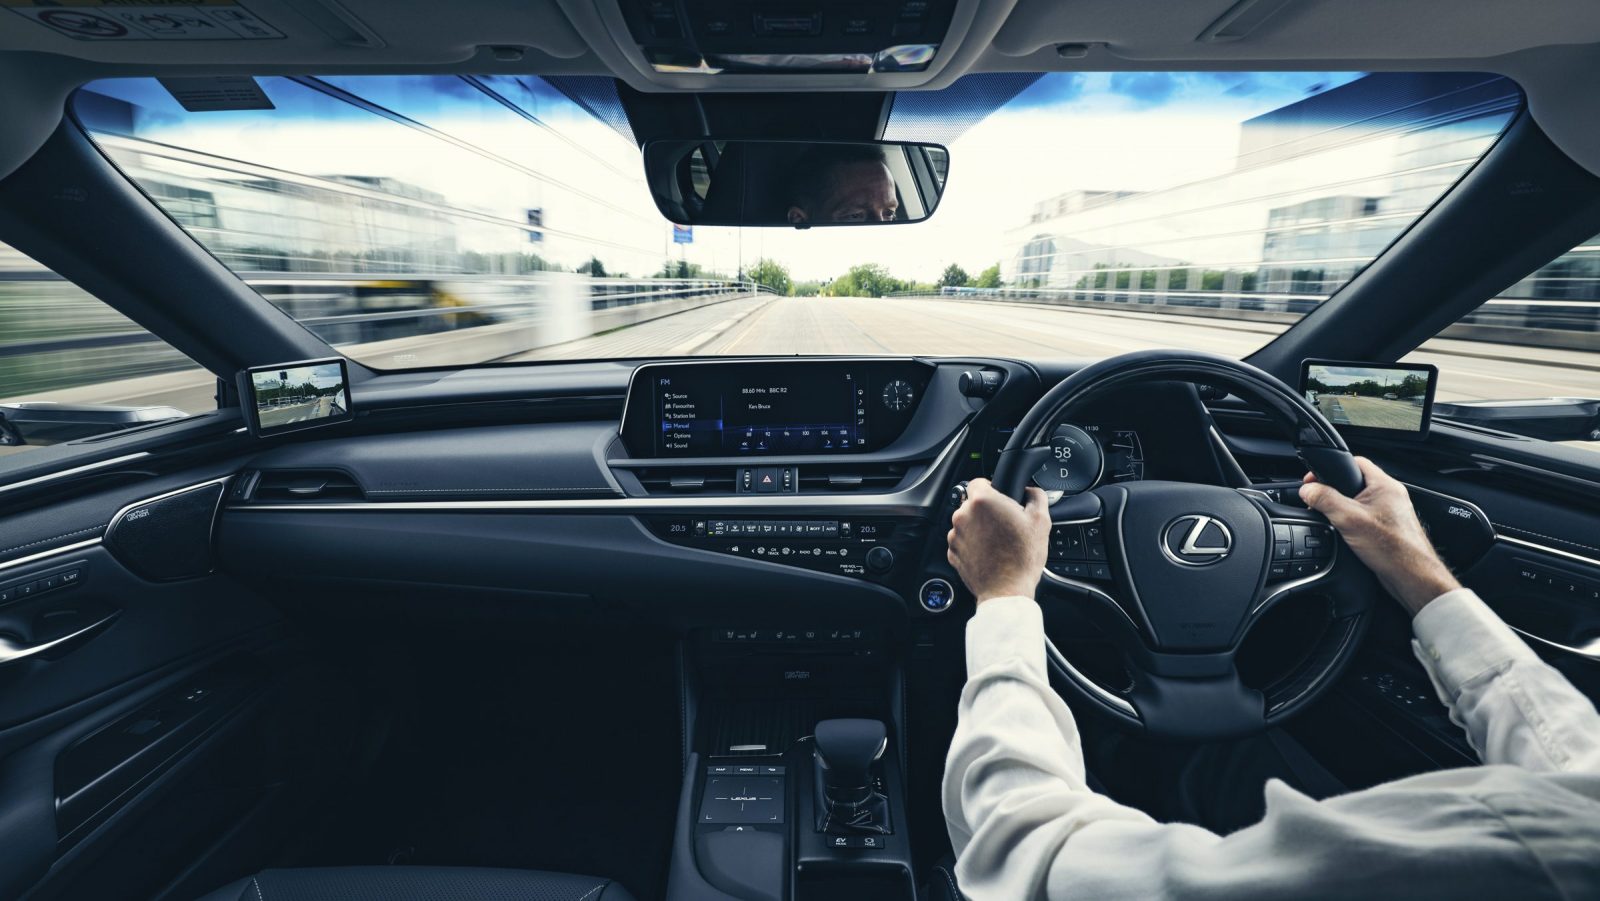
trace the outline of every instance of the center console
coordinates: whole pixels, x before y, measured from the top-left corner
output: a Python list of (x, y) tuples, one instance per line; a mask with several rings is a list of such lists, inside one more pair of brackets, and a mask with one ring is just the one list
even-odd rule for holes
[[(888, 651), (893, 644), (881, 631), (814, 624), (817, 628), (708, 630), (685, 645), (685, 728), (690, 742), (667, 897), (673, 901), (915, 900), (897, 668)], [(811, 636), (790, 641), (781, 635)]]

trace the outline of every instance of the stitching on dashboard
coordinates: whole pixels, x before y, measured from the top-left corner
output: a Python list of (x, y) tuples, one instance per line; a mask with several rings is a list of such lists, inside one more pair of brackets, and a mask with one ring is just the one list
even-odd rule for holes
[(0, 549), (0, 556), (13, 551), (20, 550), (57, 541), (62, 539), (69, 538), (101, 531), (105, 526), (97, 526), (71, 532), (10, 547)]
[(1515, 532), (1519, 532), (1523, 534), (1582, 548), (1593, 551), (1600, 552), (1600, 547), (1586, 544), (1569, 539), (1555, 536), (1547, 535), (1517, 526), (1513, 526), (1502, 523), (1495, 524), (1501, 529)]
[(603, 882), (591, 889), (583, 895), (578, 898), (577, 901), (584, 901), (603, 889), (611, 883), (607, 882)]
[(472, 493), (501, 493), (562, 492), (604, 492), (608, 494), (617, 493), (609, 486), (588, 486), (583, 487), (499, 488), (453, 488), (431, 489), (372, 489), (367, 491), (368, 494), (414, 494), (437, 493), (453, 494)]

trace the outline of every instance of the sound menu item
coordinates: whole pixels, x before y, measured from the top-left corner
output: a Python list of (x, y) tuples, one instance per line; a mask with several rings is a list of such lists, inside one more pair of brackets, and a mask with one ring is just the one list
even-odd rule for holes
[[(628, 422), (624, 424), (625, 440), (633, 433), (631, 444), (657, 456), (692, 456), (831, 455), (874, 450), (892, 441), (904, 428), (928, 379), (921, 365), (912, 363), (798, 361), (781, 363), (675, 364), (641, 367), (630, 390)], [(649, 422), (645, 424), (636, 405), (647, 402)], [(647, 443), (637, 439), (641, 426), (653, 432)]]

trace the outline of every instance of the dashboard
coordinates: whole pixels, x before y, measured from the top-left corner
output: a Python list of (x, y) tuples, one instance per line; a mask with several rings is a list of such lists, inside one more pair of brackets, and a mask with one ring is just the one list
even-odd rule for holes
[[(343, 583), (453, 585), (455, 590), (528, 591), (530, 566), (541, 594), (596, 599), (721, 627), (792, 615), (796, 609), (847, 617), (938, 615), (952, 602), (957, 581), (944, 549), (953, 484), (989, 474), (1014, 427), (1060, 373), (1001, 358), (767, 358), (572, 367), (570, 393), (588, 407), (556, 404), (531, 416), (524, 398), (506, 397), (500, 423), (484, 423), (482, 401), (469, 422), (441, 428), (437, 413), (421, 420), (415, 393), (447, 387), (416, 377), (415, 392), (357, 398), (369, 412), (344, 435), (279, 443), (254, 454), (229, 492), (219, 542), (232, 566), (271, 580), (288, 577), (270, 561), (295, 558), (304, 572), (338, 573)], [(1220, 483), (1220, 468), (1205, 438), (1210, 419), (1191, 385), (1148, 384), (1128, 387), (1085, 404), (1054, 432), (1055, 459), (1034, 478), (1045, 489), (1070, 493), (1117, 481), (1167, 479)], [(489, 379), (495, 374), (477, 370), (454, 378)], [(615, 398), (609, 417), (594, 397)], [(609, 396), (595, 387), (615, 378)]]

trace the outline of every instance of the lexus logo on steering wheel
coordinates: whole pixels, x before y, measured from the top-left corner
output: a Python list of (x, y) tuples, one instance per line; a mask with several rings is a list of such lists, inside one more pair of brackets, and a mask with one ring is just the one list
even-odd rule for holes
[(1201, 514), (1188, 514), (1178, 518), (1167, 525), (1161, 538), (1162, 548), (1168, 558), (1177, 563), (1188, 566), (1205, 566), (1219, 562), (1228, 556), (1233, 546), (1233, 538), (1226, 524), (1218, 518)]

